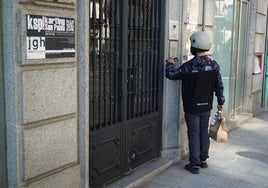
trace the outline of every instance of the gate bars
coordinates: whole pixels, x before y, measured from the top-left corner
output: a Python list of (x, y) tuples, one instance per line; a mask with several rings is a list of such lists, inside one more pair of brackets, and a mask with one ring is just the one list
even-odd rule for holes
[[(126, 120), (140, 117), (153, 112), (158, 111), (159, 106), (158, 102), (159, 96), (159, 82), (158, 78), (159, 68), (159, 43), (160, 32), (159, 19), (160, 15), (159, 8), (159, 0), (128, 0), (129, 13), (128, 18), (128, 30), (127, 39), (122, 39), (120, 16), (123, 11), (120, 8), (120, 0), (90, 0), (90, 76), (89, 80), (90, 86), (90, 115), (90, 129), (94, 130), (109, 126), (122, 121), (123, 114), (122, 104), (123, 100), (123, 96), (126, 96)], [(128, 40), (128, 53), (124, 54), (120, 52), (119, 47), (121, 40)], [(119, 62), (122, 55), (126, 55), (127, 62)], [(123, 71), (125, 71), (127, 81), (122, 79)], [(121, 85), (126, 83), (125, 87)]]
[(127, 87), (127, 119), (132, 119), (158, 110), (157, 102), (159, 89), (157, 80), (159, 53), (159, 16), (157, 0), (129, 0), (129, 10), (128, 33), (128, 54)]
[(90, 126), (91, 130), (97, 129), (116, 123), (117, 121), (121, 121), (121, 116), (119, 112), (118, 105), (122, 97), (118, 90), (118, 75), (119, 53), (119, 27), (120, 23), (119, 16), (119, 8), (118, 0), (91, 0), (90, 5), (91, 12), (90, 19), (90, 40), (91, 38), (90, 47), (90, 103), (91, 101), (90, 110), (90, 120), (91, 118)]

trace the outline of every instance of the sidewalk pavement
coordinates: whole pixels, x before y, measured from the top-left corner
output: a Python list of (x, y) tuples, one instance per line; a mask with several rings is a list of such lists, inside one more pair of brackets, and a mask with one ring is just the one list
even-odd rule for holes
[(188, 160), (181, 160), (176, 156), (166, 157), (157, 159), (134, 170), (130, 174), (123, 177), (116, 181), (105, 186), (105, 188), (178, 188), (259, 188), (268, 188), (268, 111), (261, 113), (254, 117), (248, 114), (240, 114), (235, 119), (228, 121), (227, 127), (230, 131), (228, 141), (224, 143), (218, 143), (212, 140), (211, 139), (210, 156), (207, 162), (209, 166), (207, 169), (200, 169), (200, 174), (192, 174), (184, 169), (184, 165), (188, 163)]
[(211, 140), (210, 155), (208, 162), (209, 167), (206, 169), (200, 169), (200, 174), (192, 174), (184, 169), (184, 165), (188, 163), (186, 160), (177, 162), (151, 179), (137, 186), (140, 188), (211, 188), (219, 187), (224, 188), (268, 188), (268, 112), (266, 111), (254, 117), (242, 125), (241, 125), (229, 132), (229, 137), (227, 142), (223, 143), (218, 143)]

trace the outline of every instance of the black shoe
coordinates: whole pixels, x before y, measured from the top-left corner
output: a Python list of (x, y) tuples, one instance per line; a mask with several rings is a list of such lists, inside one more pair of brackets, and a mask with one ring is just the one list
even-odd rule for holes
[(191, 164), (186, 164), (184, 168), (188, 171), (194, 174), (199, 174), (199, 167)]
[(203, 168), (208, 168), (208, 166), (206, 162), (207, 161), (201, 161), (200, 167)]

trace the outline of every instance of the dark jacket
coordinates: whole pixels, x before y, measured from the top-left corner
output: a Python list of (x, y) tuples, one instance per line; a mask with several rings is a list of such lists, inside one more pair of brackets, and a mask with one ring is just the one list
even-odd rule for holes
[(177, 68), (171, 63), (166, 63), (166, 77), (171, 80), (182, 80), (182, 93), (183, 107), (185, 112), (190, 113), (203, 113), (210, 112), (212, 108), (214, 91), (217, 98), (218, 105), (224, 105), (225, 99), (223, 92), (223, 85), (221, 76), (220, 72), (220, 68), (216, 61), (211, 59), (206, 56), (195, 56), (195, 57), (183, 64)]

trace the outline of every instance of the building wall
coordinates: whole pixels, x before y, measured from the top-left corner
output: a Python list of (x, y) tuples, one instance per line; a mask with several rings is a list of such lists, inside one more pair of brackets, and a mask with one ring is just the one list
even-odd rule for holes
[[(5, 48), (1, 48), (0, 58), (0, 105), (7, 108), (0, 108), (0, 123), (5, 122), (5, 125), (1, 124), (0, 129), (2, 135), (6, 127), (8, 187), (88, 187), (89, 146), (88, 113), (88, 64), (89, 32), (88, 23), (88, 0), (59, 0), (57, 4), (52, 0), (2, 0), (2, 33), (3, 37), (0, 43)], [(169, 56), (178, 56), (180, 64), (191, 58), (189, 52), (189, 38), (192, 31), (204, 29), (213, 35), (214, 19), (214, 0), (198, 1), (188, 1), (166, 0), (165, 39), (165, 58)], [(65, 58), (30, 60), (26, 57), (26, 14), (67, 17), (75, 19), (75, 26), (76, 56), (72, 58)], [(256, 114), (262, 107), (262, 95), (263, 71), (259, 74), (253, 74), (257, 68), (255, 62), (256, 55), (260, 57), (262, 68), (263, 64), (266, 28), (267, 4), (267, 0), (251, 0), (250, 5), (250, 17), (246, 74), (245, 83), (245, 97), (243, 111)], [(180, 83), (164, 79), (162, 140), (163, 156), (173, 154), (181, 158), (187, 154), (188, 144), (182, 106), (180, 98)], [(176, 21), (178, 28), (178, 39), (170, 39), (170, 21)], [(1, 178), (4, 173), (4, 163), (0, 166)], [(5, 140), (1, 135), (0, 143), (3, 147)], [(1, 146), (1, 153), (6, 150)], [(206, 6), (204, 10), (203, 2)], [(4, 81), (1, 81), (4, 75)]]
[[(264, 66), (265, 46), (266, 29), (267, 25), (266, 21), (267, 19), (267, 1), (254, 1), (251, 3), (256, 3), (256, 6), (252, 7), (252, 12), (256, 13), (255, 14), (255, 26), (254, 39), (255, 37), (254, 46), (253, 57), (252, 61), (253, 67), (253, 73), (257, 73), (252, 75), (252, 105), (252, 110), (253, 114), (257, 113), (263, 106), (263, 95), (262, 97), (263, 91), (263, 76), (265, 72)], [(260, 69), (260, 72), (258, 72), (258, 69)]]
[[(86, 177), (85, 172), (88, 164), (85, 164), (86, 158), (89, 154), (85, 154), (86, 150), (86, 138), (88, 131), (86, 128), (86, 104), (85, 69), (86, 47), (82, 49), (78, 41), (82, 41), (81, 44), (88, 45), (87, 40), (84, 35), (85, 29), (89, 29), (85, 25), (81, 29), (82, 22), (77, 19), (77, 9), (82, 11), (78, 13), (82, 17), (86, 16), (85, 9), (74, 0), (48, 1), (14, 0), (3, 0), (3, 37), (4, 35), (3, 44), (3, 57), (5, 65), (5, 89), (6, 111), (8, 170), (8, 187), (68, 187), (72, 188), (77, 187), (86, 186)], [(76, 53), (75, 57), (63, 58), (59, 58), (31, 59), (27, 58), (26, 21), (26, 15), (37, 15), (59, 17), (71, 18), (75, 20), (75, 45)], [(86, 1), (81, 1), (83, 6), (87, 5)], [(80, 28), (83, 34), (76, 32)]]
[[(248, 32), (247, 41), (248, 39), (247, 54), (247, 61), (245, 64), (245, 75), (243, 96), (242, 112), (252, 113), (254, 114), (262, 109), (263, 70), (261, 73), (254, 74), (254, 70), (256, 69), (255, 59), (256, 55), (260, 57), (261, 62), (260, 67), (263, 67), (263, 62), (265, 46), (265, 37), (266, 29), (267, 9), (267, 1), (263, 0), (249, 1), (250, 9), (248, 13), (249, 19)], [(189, 38), (192, 32), (203, 29), (211, 34), (212, 44), (216, 42), (214, 37), (215, 23), (215, 0), (197, 1), (199, 0), (183, 1), (183, 2), (169, 0), (166, 9), (167, 11), (165, 28), (166, 28), (165, 58), (171, 55), (170, 46), (171, 40), (168, 40), (169, 33), (168, 24), (171, 20), (178, 21), (180, 27), (179, 32), (180, 38), (175, 42), (179, 42), (177, 52), (177, 56), (180, 58), (178, 64), (184, 63), (192, 57), (189, 51), (190, 45)], [(177, 147), (181, 158), (186, 155), (187, 155), (188, 145), (184, 115), (180, 98), (180, 86), (179, 82), (170, 81), (164, 78), (164, 91), (163, 134), (163, 146), (166, 143), (172, 143), (169, 146)], [(226, 107), (223, 112), (227, 117), (231, 117), (233, 112), (228, 107), (227, 103), (234, 102), (227, 98)], [(233, 86), (231, 84), (229, 88), (225, 88), (226, 92), (233, 93)], [(207, 54), (213, 56), (213, 47)], [(173, 133), (167, 133), (172, 130)], [(238, 62), (233, 62), (231, 63), (235, 64)], [(233, 0), (228, 3), (233, 3)]]
[(248, 45), (248, 55), (247, 53), (248, 61), (246, 66), (245, 89), (245, 99), (244, 105), (243, 111), (248, 112), (255, 114), (262, 110), (263, 106), (263, 82), (265, 71), (264, 67), (265, 47), (265, 42), (267, 22), (266, 23), (267, 17), (267, 1), (259, 1), (255, 0), (250, 2), (251, 7), (250, 8), (249, 30)]

